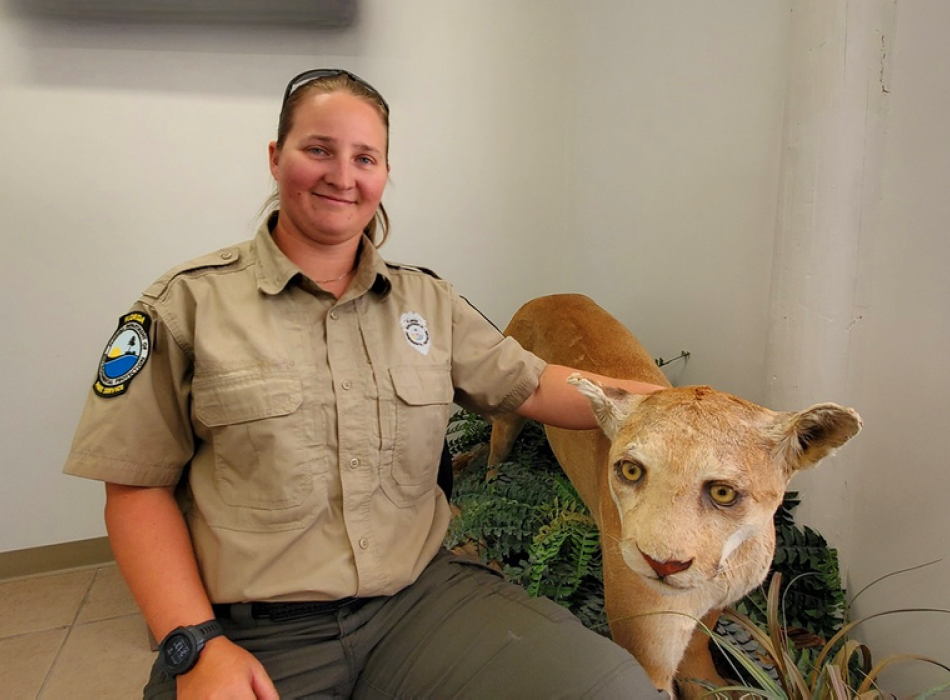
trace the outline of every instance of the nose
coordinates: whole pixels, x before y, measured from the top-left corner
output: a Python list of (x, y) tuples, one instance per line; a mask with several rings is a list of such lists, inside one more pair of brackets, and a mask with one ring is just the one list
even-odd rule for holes
[(683, 561), (673, 561), (673, 560), (662, 562), (656, 560), (641, 551), (641, 554), (653, 570), (662, 578), (688, 569), (691, 565), (693, 560)]
[(325, 176), (326, 181), (338, 189), (343, 190), (349, 189), (353, 186), (355, 181), (351, 164), (347, 160), (340, 158), (335, 158), (328, 169)]

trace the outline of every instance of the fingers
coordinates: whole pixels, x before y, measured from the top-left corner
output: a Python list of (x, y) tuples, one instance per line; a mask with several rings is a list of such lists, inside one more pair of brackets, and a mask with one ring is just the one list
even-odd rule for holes
[(279, 695), (273, 683), (262, 666), (259, 673), (255, 673), (252, 678), (252, 689), (255, 695), (258, 700), (279, 700)]

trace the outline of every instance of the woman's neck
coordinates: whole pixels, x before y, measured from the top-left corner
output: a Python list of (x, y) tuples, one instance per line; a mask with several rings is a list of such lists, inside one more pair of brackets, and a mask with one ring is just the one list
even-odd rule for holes
[(322, 243), (295, 232), (282, 225), (280, 218), (272, 233), (275, 244), (305, 275), (325, 288), (331, 290), (341, 287), (345, 289), (355, 272), (362, 235), (355, 235), (336, 243)]

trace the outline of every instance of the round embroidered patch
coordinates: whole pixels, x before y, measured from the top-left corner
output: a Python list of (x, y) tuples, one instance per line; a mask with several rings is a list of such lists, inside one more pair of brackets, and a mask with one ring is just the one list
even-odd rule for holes
[(426, 320), (420, 314), (413, 312), (403, 313), (400, 320), (405, 335), (411, 347), (424, 355), (428, 354), (431, 342)]
[(118, 327), (106, 345), (99, 363), (97, 380), (93, 387), (95, 394), (105, 398), (119, 396), (127, 391), (129, 383), (143, 367), (148, 359), (150, 346), (148, 333), (151, 323), (150, 317), (144, 313), (135, 311), (125, 315), (120, 318)]

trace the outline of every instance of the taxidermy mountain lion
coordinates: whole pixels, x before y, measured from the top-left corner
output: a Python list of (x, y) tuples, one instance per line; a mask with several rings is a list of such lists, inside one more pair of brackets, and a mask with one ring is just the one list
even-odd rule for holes
[[(709, 656), (707, 635), (696, 629), (696, 618), (714, 622), (720, 609), (738, 600), (763, 580), (770, 566), (775, 546), (773, 519), (792, 474), (819, 462), (859, 432), (862, 420), (854, 410), (826, 402), (799, 412), (776, 412), (706, 386), (669, 388), (648, 396), (633, 395), (617, 388), (599, 386), (576, 374), (569, 379), (589, 400), (603, 432), (545, 428), (552, 450), (600, 527), (606, 610), (613, 639), (637, 658), (658, 688), (674, 693), (673, 676), (721, 683)], [(671, 386), (650, 356), (626, 328), (586, 296), (558, 295), (531, 300), (516, 313), (505, 332), (546, 361), (604, 375)], [(513, 414), (493, 424), (489, 464), (503, 462), (524, 421)]]

